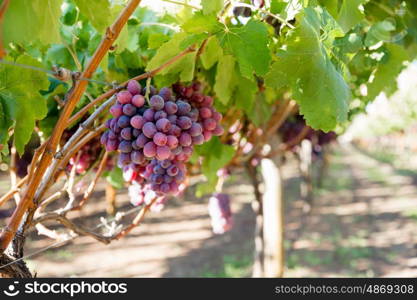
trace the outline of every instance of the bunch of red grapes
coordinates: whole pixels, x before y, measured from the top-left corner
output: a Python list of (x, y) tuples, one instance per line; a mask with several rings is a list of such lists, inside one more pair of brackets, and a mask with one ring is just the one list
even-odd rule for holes
[[(185, 163), (189, 160), (193, 152), (194, 145), (200, 145), (210, 140), (213, 135), (218, 136), (222, 135), (224, 130), (220, 124), (222, 116), (213, 106), (213, 97), (202, 95), (200, 83), (194, 83), (190, 86), (175, 84), (172, 89), (165, 87), (157, 91), (154, 87), (150, 87), (148, 92), (137, 81), (131, 80), (127, 86), (127, 90), (120, 91), (117, 95), (117, 102), (109, 109), (113, 117), (106, 122), (107, 131), (101, 136), (101, 143), (105, 146), (107, 151), (119, 150), (118, 166), (123, 169), (125, 180), (132, 184), (129, 189), (131, 201), (136, 206), (157, 199), (156, 204), (163, 205), (168, 194), (176, 195), (183, 190), (186, 173)], [(148, 93), (149, 102), (145, 97)]]
[(211, 220), (212, 229), (215, 234), (222, 234), (228, 231), (232, 228), (233, 224), (232, 214), (230, 204), (230, 199), (229, 195), (222, 193), (215, 193), (210, 197), (209, 201), (209, 205), (208, 209)]
[[(279, 130), (282, 138), (282, 142), (289, 143), (299, 135), (303, 129), (307, 126), (304, 119), (301, 115), (298, 114), (287, 120)], [(323, 146), (329, 144), (337, 139), (337, 134), (332, 131), (327, 133), (320, 130), (314, 130), (310, 128), (309, 132), (307, 134), (304, 138), (310, 140), (313, 145), (313, 155), (320, 155)], [(294, 145), (290, 150), (295, 151), (298, 145)]]
[[(99, 141), (99, 138), (94, 138), (88, 143), (83, 146), (75, 156), (71, 157), (69, 161), (67, 167), (67, 171), (71, 171), (74, 167), (76, 174), (82, 174), (86, 172), (90, 167), (97, 159), (100, 152), (101, 148)], [(76, 127), (73, 129), (65, 130), (62, 136), (62, 141), (66, 141), (75, 133)]]

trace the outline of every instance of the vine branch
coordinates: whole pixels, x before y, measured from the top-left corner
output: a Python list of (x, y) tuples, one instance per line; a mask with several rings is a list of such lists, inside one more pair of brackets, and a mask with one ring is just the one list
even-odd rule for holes
[[(29, 182), (28, 187), (12, 216), (7, 226), (2, 232), (0, 236), (0, 253), (3, 253), (15, 235), (25, 213), (30, 207), (34, 205), (33, 198), (38, 187), (53, 157), (63, 132), (67, 126), (68, 121), (76, 105), (85, 92), (88, 82), (83, 80), (76, 82), (74, 88), (69, 95), (63, 110), (50, 138), (47, 143), (43, 154), (36, 172), (33, 176), (32, 180)], [(106, 31), (105, 35), (90, 61), (81, 76), (85, 78), (90, 78), (119, 35), (121, 31), (134, 11), (142, 0), (131, 0), (121, 12), (115, 21)]]

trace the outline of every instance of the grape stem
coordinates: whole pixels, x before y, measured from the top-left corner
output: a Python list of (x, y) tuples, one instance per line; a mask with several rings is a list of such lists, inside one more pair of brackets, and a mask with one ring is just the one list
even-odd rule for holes
[(145, 94), (145, 98), (148, 105), (150, 106), (149, 94), (150, 94), (151, 78), (152, 77), (148, 77), (146, 81)]

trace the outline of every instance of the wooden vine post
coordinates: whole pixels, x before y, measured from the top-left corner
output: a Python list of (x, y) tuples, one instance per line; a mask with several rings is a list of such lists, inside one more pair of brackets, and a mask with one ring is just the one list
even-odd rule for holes
[(264, 190), (262, 202), (263, 204), (263, 229), (264, 251), (264, 277), (283, 277), (285, 263), (284, 260), (284, 204), (281, 172), (276, 159), (265, 158), (261, 162), (261, 170), (264, 186)]

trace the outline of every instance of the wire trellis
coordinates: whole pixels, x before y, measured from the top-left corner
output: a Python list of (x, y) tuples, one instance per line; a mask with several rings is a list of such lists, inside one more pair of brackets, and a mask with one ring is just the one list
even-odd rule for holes
[[(21, 68), (29, 69), (46, 73), (51, 75), (51, 77), (56, 78), (57, 73), (51, 70), (46, 69), (30, 65), (27, 65), (1, 59), (0, 58), (0, 63), (2, 64), (20, 67)], [(77, 80), (83, 80), (88, 81), (94, 83), (110, 86), (112, 86), (115, 84), (103, 81), (82, 77), (81, 77)]]

